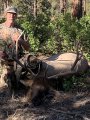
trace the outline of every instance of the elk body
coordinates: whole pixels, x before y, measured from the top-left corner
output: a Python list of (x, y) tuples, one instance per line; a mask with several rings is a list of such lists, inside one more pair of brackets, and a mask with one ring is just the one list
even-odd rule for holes
[[(47, 74), (47, 76), (51, 76), (56, 74), (59, 73), (64, 73), (70, 71), (72, 72), (72, 68), (73, 70), (74, 71), (78, 74), (83, 73), (88, 69), (88, 63), (85, 57), (83, 56), (78, 55), (77, 57), (77, 54), (73, 53), (65, 53), (63, 54), (59, 55), (61, 54), (54, 55), (48, 58), (45, 62), (45, 63), (43, 63), (43, 68), (45, 65), (44, 64), (46, 63), (48, 65)], [(73, 68), (74, 63), (75, 63), (75, 65), (73, 69), (72, 66)]]
[(81, 74), (85, 72), (88, 68), (88, 62), (84, 56), (80, 54), (77, 55), (76, 53), (66, 53), (62, 54), (57, 54), (50, 57), (46, 59), (40, 61), (40, 60), (34, 57), (33, 59), (32, 56), (29, 57), (27, 61), (28, 61), (28, 64), (31, 71), (31, 74), (38, 75), (39, 72), (39, 75), (44, 75), (42, 76), (46, 75), (47, 78), (51, 77), (56, 78), (53, 76), (60, 76), (64, 75), (62, 76), (69, 74), (67, 73), (71, 74), (78, 73), (76, 74)]

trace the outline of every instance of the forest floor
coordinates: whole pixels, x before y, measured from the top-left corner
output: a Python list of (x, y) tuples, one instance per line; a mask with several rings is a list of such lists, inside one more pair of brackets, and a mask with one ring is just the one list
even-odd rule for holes
[(80, 86), (74, 89), (70, 90), (70, 92), (65, 92), (55, 91), (54, 90), (55, 94), (52, 100), (48, 102), (50, 103), (38, 106), (37, 107), (32, 105), (31, 103), (27, 104), (24, 101), (23, 103), (24, 96), (22, 96), (16, 99), (12, 99), (8, 94), (8, 90), (9, 89), (5, 88), (1, 90), (0, 91), (0, 120), (90, 120), (90, 83), (86, 83), (88, 84), (84, 87), (80, 87)]

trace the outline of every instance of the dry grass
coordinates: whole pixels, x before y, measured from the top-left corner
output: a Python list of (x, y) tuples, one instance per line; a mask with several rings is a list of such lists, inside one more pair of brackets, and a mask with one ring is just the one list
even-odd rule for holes
[(85, 92), (78, 92), (71, 94), (73, 93), (67, 93), (54, 91), (55, 93), (55, 95), (51, 102), (48, 104), (46, 104), (39, 106), (36, 107), (34, 106), (30, 103), (26, 103), (25, 100), (25, 96), (20, 97), (13, 99), (8, 95), (8, 90), (6, 89), (4, 89), (0, 91), (0, 120), (90, 120), (90, 92), (89, 90)]

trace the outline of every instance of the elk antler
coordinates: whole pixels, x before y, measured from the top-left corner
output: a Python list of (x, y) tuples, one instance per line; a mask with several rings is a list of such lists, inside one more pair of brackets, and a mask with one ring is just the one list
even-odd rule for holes
[(49, 79), (53, 79), (53, 78), (57, 79), (57, 78), (69, 76), (74, 74), (74, 75), (78, 72), (74, 71), (68, 71), (70, 72), (60, 73), (59, 73), (55, 75), (54, 75), (46, 78)]
[(81, 58), (83, 56), (82, 52), (80, 55), (78, 48), (79, 50), (79, 42), (77, 42), (76, 49), (76, 54), (77, 54), (74, 64), (72, 66), (71, 71), (74, 70), (75, 67), (77, 63)]

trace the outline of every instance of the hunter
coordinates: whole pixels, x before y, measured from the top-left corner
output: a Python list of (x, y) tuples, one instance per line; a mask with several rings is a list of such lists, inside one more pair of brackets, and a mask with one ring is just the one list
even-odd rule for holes
[[(2, 64), (1, 66), (3, 59), (4, 61), (6, 60), (9, 54), (10, 57), (10, 51), (9, 53), (8, 50), (9, 48), (9, 50), (13, 48), (11, 47), (15, 47), (15, 50), (16, 50), (16, 43), (17, 45), (17, 51), (15, 52), (18, 52), (14, 54), (16, 55), (17, 53), (18, 59), (21, 58), (24, 50), (27, 51), (29, 51), (30, 45), (28, 40), (26, 39), (25, 39), (23, 31), (19, 28), (17, 27), (16, 23), (17, 13), (17, 9), (15, 7), (11, 6), (7, 8), (6, 9), (4, 15), (5, 13), (5, 22), (1, 24), (0, 23), (0, 73), (1, 75), (3, 70), (1, 68), (2, 68)], [(12, 60), (10, 61), (8, 61), (8, 63), (10, 66), (14, 66), (14, 61)], [(13, 67), (11, 67), (11, 68), (13, 72)], [(0, 81), (2, 84), (1, 80)], [(8, 49), (6, 49), (7, 47)], [(8, 55), (6, 54), (8, 53)], [(12, 58), (8, 58), (10, 59)], [(8, 44), (8, 47), (7, 46)], [(4, 81), (3, 82), (4, 84)]]

